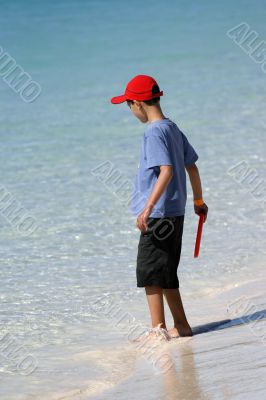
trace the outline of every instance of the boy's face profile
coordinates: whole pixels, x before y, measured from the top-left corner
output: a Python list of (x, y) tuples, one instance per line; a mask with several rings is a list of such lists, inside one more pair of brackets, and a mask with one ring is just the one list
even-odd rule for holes
[(148, 120), (148, 116), (147, 116), (145, 104), (141, 101), (133, 100), (133, 103), (131, 103), (127, 101), (127, 103), (130, 108), (132, 112), (141, 122), (146, 123)]

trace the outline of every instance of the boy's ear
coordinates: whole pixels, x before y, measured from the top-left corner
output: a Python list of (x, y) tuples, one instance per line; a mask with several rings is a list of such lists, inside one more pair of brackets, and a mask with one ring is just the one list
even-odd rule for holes
[(143, 106), (143, 102), (136, 100), (134, 100), (135, 103), (138, 108), (142, 108)]

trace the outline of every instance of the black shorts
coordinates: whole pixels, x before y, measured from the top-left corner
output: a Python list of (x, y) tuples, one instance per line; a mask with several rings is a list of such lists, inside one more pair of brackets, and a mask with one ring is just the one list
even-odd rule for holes
[(148, 231), (144, 232), (141, 232), (138, 247), (136, 275), (137, 281), (137, 287), (154, 286), (159, 286), (162, 288), (179, 288), (179, 281), (177, 275), (177, 269), (179, 264), (181, 252), (184, 220), (184, 215), (180, 216), (159, 218), (148, 218)]

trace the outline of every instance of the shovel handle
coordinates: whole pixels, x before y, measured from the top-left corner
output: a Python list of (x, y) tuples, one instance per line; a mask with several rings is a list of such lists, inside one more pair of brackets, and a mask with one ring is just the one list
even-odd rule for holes
[(198, 257), (199, 253), (201, 240), (204, 217), (204, 215), (202, 212), (199, 217), (199, 219), (197, 233), (195, 245), (194, 254), (194, 258)]

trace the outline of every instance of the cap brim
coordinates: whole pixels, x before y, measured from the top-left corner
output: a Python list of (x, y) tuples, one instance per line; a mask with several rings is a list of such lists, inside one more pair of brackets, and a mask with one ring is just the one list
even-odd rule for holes
[(118, 104), (126, 101), (126, 99), (125, 95), (119, 95), (121, 96), (116, 96), (111, 99), (111, 103), (116, 104)]

